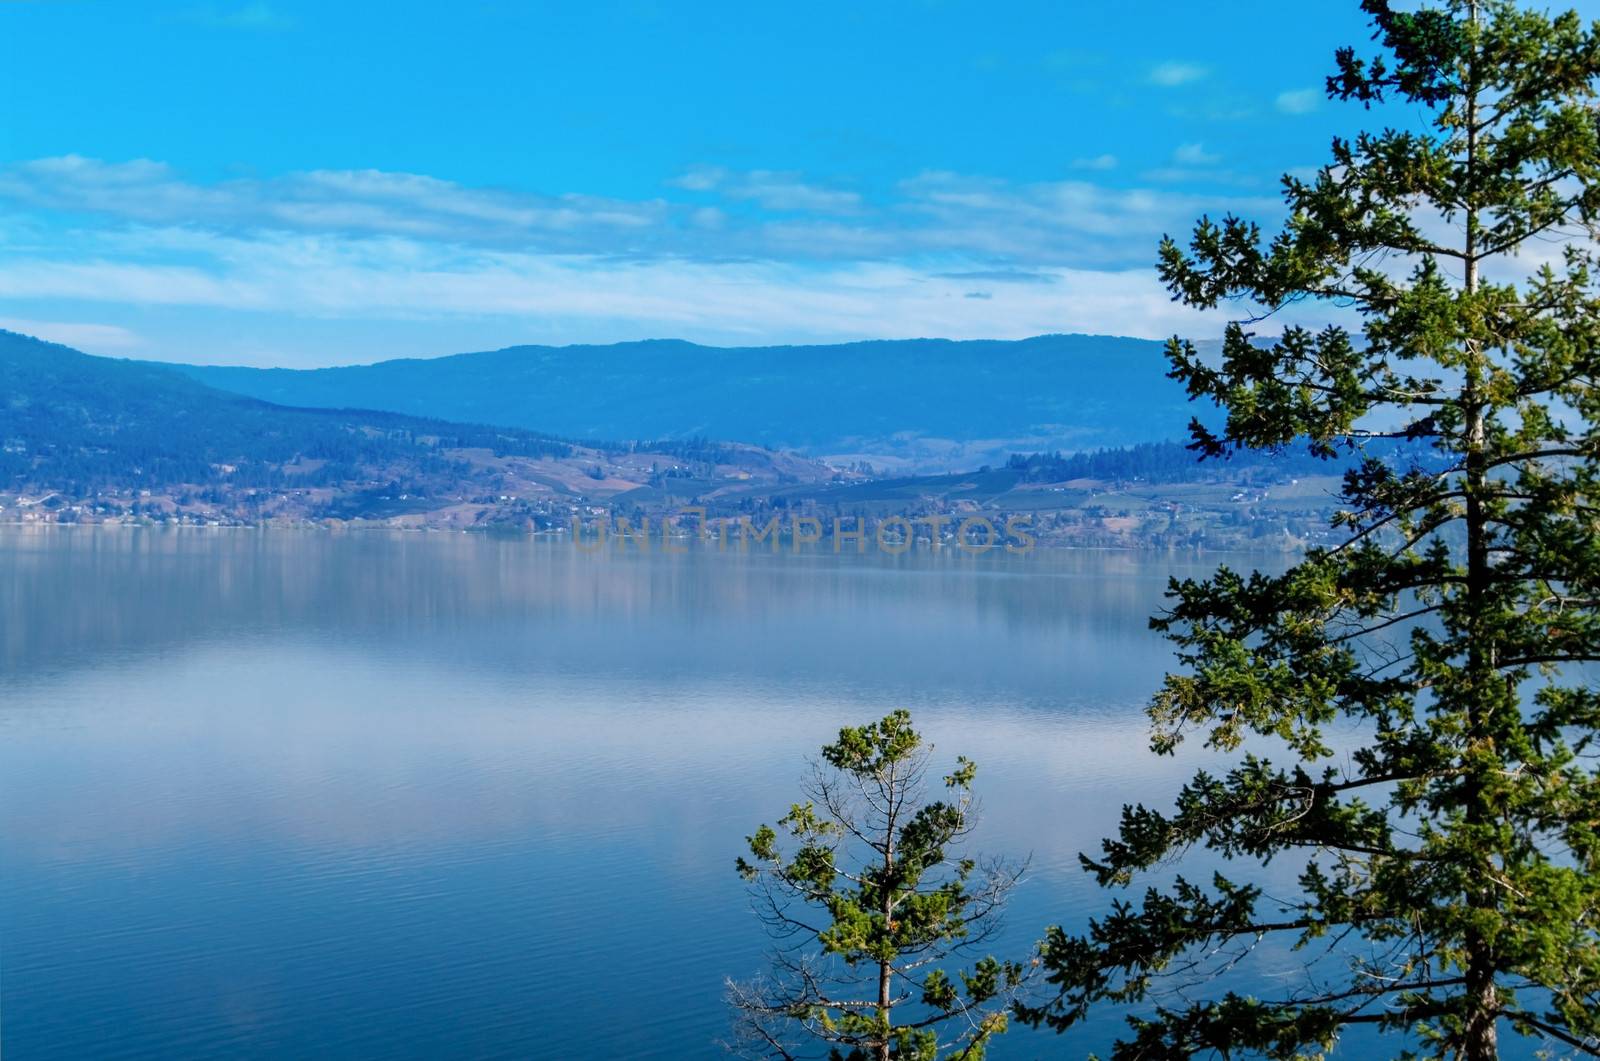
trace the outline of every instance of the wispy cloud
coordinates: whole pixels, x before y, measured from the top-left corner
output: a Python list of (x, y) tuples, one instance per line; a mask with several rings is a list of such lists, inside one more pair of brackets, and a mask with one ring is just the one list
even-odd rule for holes
[(799, 173), (759, 170), (737, 173), (715, 166), (696, 166), (668, 182), (670, 186), (694, 192), (716, 192), (730, 199), (753, 201), (772, 211), (841, 214), (852, 213), (861, 206), (861, 196), (856, 192), (823, 186), (806, 180)]
[[(1275, 199), (1103, 186), (1087, 180), (1023, 182), (948, 172), (923, 172), (868, 197), (791, 173), (702, 169), (676, 179), (677, 197), (637, 201), (476, 188), (425, 175), (364, 170), (331, 170), (212, 182), (191, 181), (158, 161), (111, 162), (68, 156), (0, 167), (0, 198), (9, 221), (0, 228), (0, 308), (17, 319), (60, 323), (31, 329), (109, 353), (134, 348), (150, 314), (254, 314), (258, 320), (391, 322), (512, 321), (516, 333), (589, 338), (679, 335), (716, 343), (944, 334), (960, 338), (1080, 330), (1151, 336), (1216, 325), (1172, 302), (1150, 269), (1156, 243), (1164, 233), (1184, 231), (1198, 214), (1228, 210), (1269, 221), (1282, 207)], [(61, 306), (82, 306), (81, 322), (73, 325)], [(212, 347), (204, 356), (227, 358), (230, 347)], [(215, 330), (249, 336), (253, 325)]]
[(669, 186), (696, 192), (707, 192), (713, 190), (726, 179), (728, 173), (724, 168), (713, 166), (696, 166), (668, 181)]
[(116, 325), (88, 322), (65, 322), (6, 317), (0, 317), (0, 328), (64, 344), (72, 347), (104, 352), (115, 352), (137, 350), (143, 345), (142, 338), (129, 329)]
[[(1266, 184), (1261, 178), (1253, 174), (1242, 173), (1220, 166), (1223, 156), (1206, 148), (1205, 144), (1196, 142), (1179, 145), (1173, 152), (1172, 164), (1147, 170), (1141, 174), (1143, 179), (1157, 185), (1182, 185), (1213, 188), (1260, 189)], [(1214, 202), (1216, 196), (1207, 196)]]
[[(694, 199), (631, 201), (579, 195), (550, 196), (471, 187), (424, 175), (365, 170), (315, 171), (270, 178), (199, 183), (184, 179), (163, 163), (147, 160), (114, 163), (66, 155), (0, 168), (0, 201), (25, 209), (162, 230), (197, 229), (235, 235), (268, 231), (331, 238), (386, 238), (490, 250), (650, 259), (896, 260), (937, 255), (1016, 264), (1115, 268), (1148, 261), (1148, 249), (1162, 232), (1219, 203), (1180, 193), (1109, 189), (1087, 181), (1021, 183), (942, 172), (929, 172), (900, 182), (885, 201), (869, 205), (857, 192), (818, 185), (792, 173), (697, 171), (688, 178)], [(1273, 212), (1275, 201), (1225, 204), (1247, 213)], [(1199, 144), (1183, 158), (1211, 157)]]
[(1151, 69), (1148, 76), (1149, 82), (1160, 87), (1179, 87), (1203, 80), (1209, 76), (1211, 70), (1206, 66), (1191, 62), (1170, 61), (1159, 64)]
[(754, 200), (767, 209), (777, 211), (842, 214), (854, 212), (861, 204), (861, 197), (855, 192), (823, 187), (805, 182), (796, 174), (761, 170), (743, 175), (741, 179), (726, 186), (725, 193), (735, 198)]
[(690, 215), (690, 222), (700, 229), (719, 230), (725, 227), (728, 222), (727, 214), (719, 208), (707, 206), (695, 209)]
[(1279, 208), (1273, 199), (1247, 200), (1234, 197), (1202, 197), (1179, 192), (1113, 189), (1085, 181), (1042, 182), (1027, 184), (942, 172), (931, 172), (901, 183), (897, 212), (916, 221), (896, 228), (854, 233), (858, 239), (892, 235), (903, 254), (911, 251), (957, 253), (1020, 265), (1060, 265), (1111, 268), (1149, 265), (1153, 248), (1164, 232), (1187, 228), (1196, 216), (1209, 210), (1228, 208), (1253, 216), (1274, 216)]
[[(1052, 282), (1008, 284), (983, 289), (988, 299), (969, 299), (973, 281), (945, 276), (908, 263), (843, 262), (820, 267), (778, 262), (621, 262), (593, 257), (457, 251), (400, 240), (318, 240), (307, 237), (231, 238), (176, 231), (166, 236), (189, 247), (191, 264), (162, 264), (93, 256), (71, 262), (8, 256), (0, 266), (0, 288), (10, 300), (34, 298), (102, 306), (181, 307), (294, 316), (304, 320), (391, 320), (489, 316), (535, 321), (556, 331), (584, 321), (593, 329), (621, 325), (634, 335), (677, 335), (714, 341), (737, 339), (881, 337), (933, 334), (954, 337), (1017, 337), (1051, 331), (1075, 330), (1158, 336), (1179, 328), (1203, 327), (1203, 316), (1173, 304), (1149, 270), (1051, 270)], [(158, 242), (162, 233), (139, 234)]]
[(96, 213), (144, 223), (205, 225), (228, 229), (271, 228), (332, 233), (397, 235), (509, 246), (537, 246), (554, 250), (588, 249), (598, 232), (608, 233), (617, 251), (635, 250), (629, 233), (643, 241), (665, 212), (661, 202), (630, 202), (578, 195), (548, 197), (473, 188), (427, 176), (369, 170), (302, 172), (268, 180), (244, 179), (202, 185), (180, 179), (167, 165), (147, 159), (113, 163), (71, 155), (24, 162), (0, 170), (0, 198), (22, 205), (69, 213)]
[(1175, 149), (1173, 155), (1173, 161), (1179, 165), (1196, 166), (1206, 166), (1213, 165), (1221, 161), (1221, 156), (1206, 149), (1203, 143), (1185, 143)]
[(1058, 282), (1059, 276), (1046, 272), (1035, 272), (1013, 269), (989, 269), (934, 274), (937, 278), (1005, 283), (1050, 284)]
[(288, 30), (297, 24), (293, 18), (280, 12), (263, 2), (256, 2), (237, 7), (225, 7), (209, 6), (192, 11), (189, 16), (191, 21), (217, 28), (256, 32)]
[(1070, 164), (1072, 169), (1094, 171), (1109, 171), (1115, 169), (1118, 164), (1117, 156), (1110, 154), (1102, 154), (1097, 156), (1076, 159)]
[(1311, 113), (1317, 109), (1322, 99), (1322, 93), (1312, 88), (1283, 91), (1276, 97), (1275, 106), (1279, 112), (1292, 115), (1302, 115)]

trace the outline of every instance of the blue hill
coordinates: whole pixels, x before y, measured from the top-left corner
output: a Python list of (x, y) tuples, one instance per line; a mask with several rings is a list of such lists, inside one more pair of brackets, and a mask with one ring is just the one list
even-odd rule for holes
[(1167, 378), (1161, 343), (1102, 336), (1052, 335), (1017, 341), (903, 340), (807, 346), (709, 347), (672, 339), (599, 346), (524, 346), (428, 359), (393, 360), (365, 366), (304, 370), (174, 366), (209, 386), (286, 406), (376, 409), (440, 419), (517, 427), (575, 438), (719, 438), (917, 469), (963, 467), (1002, 462), (1010, 452), (1091, 449), (1182, 438), (1193, 412), (1181, 387)]

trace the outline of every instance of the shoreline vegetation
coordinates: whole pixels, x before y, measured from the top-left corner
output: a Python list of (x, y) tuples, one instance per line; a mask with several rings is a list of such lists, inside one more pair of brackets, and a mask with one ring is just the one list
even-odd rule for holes
[(580, 552), (707, 552), (753, 554), (898, 555), (909, 551), (1025, 555), (1037, 549), (1105, 549), (1127, 551), (1193, 551), (1297, 553), (1312, 545), (1316, 538), (1298, 532), (1320, 509), (1286, 509), (1278, 516), (1134, 498), (1144, 510), (1108, 506), (1099, 512), (983, 510), (940, 510), (881, 516), (797, 515), (791, 519), (774, 511), (711, 517), (684, 511), (626, 515), (606, 509), (572, 512), (563, 523), (557, 515), (527, 516), (520, 507), (513, 518), (458, 518), (335, 516), (249, 518), (208, 509), (120, 507), (103, 499), (59, 502), (0, 494), (0, 527), (106, 527), (273, 530), (449, 532), (501, 537), (568, 541)]

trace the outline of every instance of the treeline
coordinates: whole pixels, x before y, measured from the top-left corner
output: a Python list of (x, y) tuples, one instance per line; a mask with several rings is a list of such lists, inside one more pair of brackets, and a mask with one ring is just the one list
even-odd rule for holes
[(595, 448), (614, 453), (645, 453), (670, 457), (686, 463), (697, 463), (714, 465), (734, 463), (747, 448), (715, 441), (698, 436), (677, 440), (635, 441), (624, 443), (588, 443)]
[(1445, 459), (1425, 443), (1375, 438), (1356, 450), (1341, 449), (1332, 457), (1315, 456), (1305, 444), (1295, 444), (1278, 451), (1241, 451), (1223, 459), (1204, 459), (1180, 442), (1144, 443), (1128, 447), (1064, 454), (1059, 452), (1012, 455), (1006, 465), (1028, 482), (1060, 482), (1082, 479), (1128, 482), (1177, 483), (1234, 480), (1243, 472), (1281, 477), (1341, 474), (1365, 456), (1400, 464), (1434, 468)]
[(385, 468), (404, 467), (413, 474), (432, 476), (462, 473), (468, 465), (445, 456), (444, 451), (462, 448), (485, 449), (500, 456), (565, 457), (572, 453), (571, 445), (494, 429), (430, 424), (395, 425), (347, 414), (267, 408), (254, 411), (234, 406), (216, 409), (192, 408), (156, 420), (60, 415), (59, 407), (36, 416), (0, 418), (0, 481), (16, 487), (33, 483), (80, 490), (124, 486), (151, 488), (183, 483), (201, 485), (226, 481), (234, 487), (270, 489), (332, 485)]

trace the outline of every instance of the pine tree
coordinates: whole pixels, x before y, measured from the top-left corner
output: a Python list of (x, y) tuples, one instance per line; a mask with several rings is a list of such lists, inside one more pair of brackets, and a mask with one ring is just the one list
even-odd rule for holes
[[(930, 799), (925, 790), (931, 752), (903, 710), (871, 724), (843, 729), (815, 765), (804, 803), (794, 805), (776, 828), (763, 824), (747, 841), (750, 855), (736, 864), (774, 941), (771, 972), (756, 982), (728, 985), (737, 1016), (735, 1050), (746, 1057), (789, 1060), (820, 1046), (835, 1061), (982, 1061), (989, 1041), (1007, 1029), (1009, 1008), (1028, 971), (1018, 963), (976, 956), (998, 925), (997, 916), (1021, 869), (998, 862), (982, 863), (957, 851), (975, 825), (972, 791), (975, 764), (961, 757), (943, 781), (945, 799)], [(780, 829), (794, 848), (785, 854)]]
[[(1274, 340), (1234, 324), (1216, 360), (1175, 339), (1168, 346), (1174, 376), (1226, 410), (1225, 428), (1190, 427), (1204, 455), (1297, 443), (1329, 455), (1382, 435), (1425, 441), (1444, 463), (1423, 466), (1369, 456), (1345, 475), (1339, 523), (1349, 542), (1310, 553), (1280, 577), (1221, 569), (1209, 580), (1173, 582), (1168, 610), (1152, 623), (1177, 644), (1180, 664), (1151, 703), (1155, 751), (1168, 753), (1190, 735), (1232, 760), (1225, 772), (1196, 775), (1169, 812), (1126, 807), (1119, 835), (1085, 864), (1104, 886), (1119, 887), (1197, 847), (1227, 858), (1223, 873), (1147, 890), (1140, 901), (1118, 900), (1080, 936), (1053, 929), (1043, 949), (1055, 997), (1024, 1015), (1065, 1030), (1099, 1004), (1131, 1006), (1131, 1031), (1114, 1058), (1319, 1057), (1361, 1025), (1400, 1038), (1385, 1055), (1494, 1059), (1511, 1035), (1542, 1041), (1559, 1056), (1600, 1055), (1600, 694), (1581, 666), (1600, 659), (1600, 296), (1594, 238), (1600, 199), (1600, 146), (1593, 86), (1600, 69), (1600, 29), (1498, 0), (1445, 0), (1407, 11), (1363, 0), (1376, 28), (1377, 57), (1340, 50), (1328, 95), (1427, 123), (1338, 141), (1314, 180), (1284, 179), (1288, 222), (1272, 241), (1239, 217), (1200, 221), (1187, 248), (1164, 241), (1160, 274), (1178, 300), (1203, 309), (1242, 299), (1264, 317), (1288, 305), (1353, 307), (1360, 325), (1286, 329)], [(1248, 957), (1270, 937), (1300, 948), (1305, 980), (1268, 994), (1164, 995), (1169, 977)], [(1269, 897), (1248, 866), (1294, 859), (1298, 888)]]

